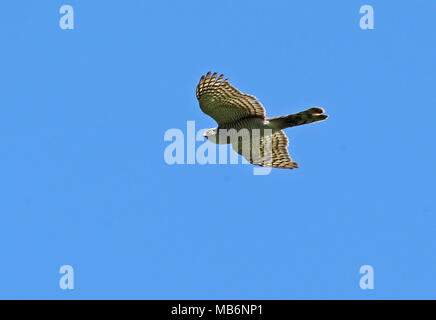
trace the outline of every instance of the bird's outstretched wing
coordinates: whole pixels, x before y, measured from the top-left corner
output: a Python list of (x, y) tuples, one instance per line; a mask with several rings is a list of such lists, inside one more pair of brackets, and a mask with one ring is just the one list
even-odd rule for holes
[(196, 90), (196, 95), (202, 111), (212, 117), (219, 125), (233, 122), (245, 117), (256, 117), (265, 118), (265, 110), (260, 102), (253, 95), (244, 94), (230, 84), (227, 79), (223, 80), (224, 76), (220, 75), (217, 79), (217, 73), (211, 74), (209, 71), (207, 74), (202, 76)]
[(240, 140), (232, 145), (233, 150), (242, 155), (246, 160), (255, 165), (258, 165), (264, 167), (268, 167), (286, 169), (293, 169), (298, 168), (298, 163), (292, 161), (287, 149), (288, 143), (288, 139), (286, 135), (283, 131), (278, 131), (273, 134), (265, 136), (260, 138), (260, 143), (255, 143), (254, 141), (250, 141), (250, 148), (244, 148), (243, 144)]

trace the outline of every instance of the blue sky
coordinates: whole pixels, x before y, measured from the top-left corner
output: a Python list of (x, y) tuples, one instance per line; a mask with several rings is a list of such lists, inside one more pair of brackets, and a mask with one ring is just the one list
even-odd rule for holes
[[(436, 3), (429, 1), (259, 1), (70, 1), (3, 1), (0, 5), (1, 66), (0, 123), (0, 298), (85, 299), (435, 299), (436, 276), (435, 137), (433, 113), (436, 102), (435, 22)], [(299, 170), (275, 170), (268, 176), (254, 176), (251, 165), (169, 165), (164, 162), (165, 131), (174, 127), (185, 131), (187, 120), (195, 121), (198, 129), (214, 127), (216, 123), (199, 109), (194, 90), (200, 76), (209, 70), (224, 73), (239, 90), (258, 96), (270, 117), (297, 112), (312, 106), (323, 106), (331, 117), (325, 122), (285, 130), (290, 140), (290, 153), (300, 165)], [(59, 289), (59, 267), (70, 264), (75, 270), (75, 290)], [(74, 6), (74, 30), (59, 29), (59, 8), (65, 3)], [(359, 8), (368, 3), (375, 9), (375, 30), (361, 30)], [(361, 265), (374, 266), (375, 290), (362, 290), (359, 286)]]

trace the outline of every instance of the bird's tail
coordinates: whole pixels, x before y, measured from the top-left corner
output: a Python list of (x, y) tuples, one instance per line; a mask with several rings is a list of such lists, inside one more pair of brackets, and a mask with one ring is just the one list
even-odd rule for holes
[(278, 117), (269, 118), (266, 120), (270, 121), (272, 127), (276, 128), (281, 130), (286, 128), (291, 127), (307, 124), (314, 122), (322, 121), (328, 118), (328, 115), (323, 114), (325, 109), (314, 107), (305, 111), (290, 115)]

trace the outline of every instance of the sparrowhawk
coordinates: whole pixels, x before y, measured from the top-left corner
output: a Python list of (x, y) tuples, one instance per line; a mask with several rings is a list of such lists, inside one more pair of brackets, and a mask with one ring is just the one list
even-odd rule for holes
[[(267, 167), (290, 169), (298, 168), (298, 164), (292, 160), (287, 150), (288, 139), (282, 129), (324, 120), (329, 116), (323, 114), (325, 109), (314, 107), (299, 113), (278, 117), (266, 117), (264, 106), (252, 95), (244, 94), (230, 84), (222, 74), (218, 77), (216, 73), (212, 74), (209, 72), (202, 76), (196, 89), (196, 94), (201, 110), (218, 122), (218, 127), (206, 130), (204, 136), (213, 143), (225, 144), (232, 143), (232, 148), (252, 164)], [(245, 135), (239, 133), (244, 131)], [(259, 140), (257, 144), (255, 137)]]

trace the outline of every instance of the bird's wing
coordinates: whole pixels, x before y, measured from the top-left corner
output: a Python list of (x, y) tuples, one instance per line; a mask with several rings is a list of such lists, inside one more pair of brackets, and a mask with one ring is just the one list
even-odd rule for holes
[(243, 144), (240, 139), (237, 143), (232, 143), (233, 150), (242, 155), (246, 160), (255, 165), (258, 165), (264, 167), (268, 167), (286, 169), (291, 169), (298, 168), (298, 164), (292, 160), (287, 150), (288, 144), (288, 139), (286, 135), (283, 131), (278, 131), (273, 134), (265, 136), (260, 138), (260, 142), (251, 141), (250, 148), (244, 148)]
[(196, 89), (196, 95), (202, 111), (212, 117), (219, 125), (229, 123), (247, 117), (256, 117), (265, 118), (265, 110), (261, 103), (252, 95), (244, 94), (230, 84), (227, 79), (223, 80), (224, 75), (220, 75), (217, 79), (217, 73), (211, 74), (210, 72), (202, 76)]

